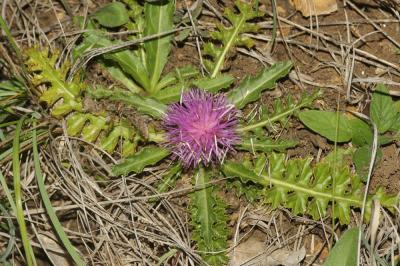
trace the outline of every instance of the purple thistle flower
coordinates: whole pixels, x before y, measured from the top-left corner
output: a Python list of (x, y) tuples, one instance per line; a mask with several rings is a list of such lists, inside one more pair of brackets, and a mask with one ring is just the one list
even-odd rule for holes
[(234, 151), (233, 146), (239, 139), (236, 129), (237, 123), (237, 111), (235, 107), (227, 102), (225, 96), (221, 95), (214, 95), (198, 89), (192, 89), (183, 94), (181, 103), (176, 103), (169, 106), (164, 121), (164, 128), (166, 129), (167, 145), (175, 155), (179, 157), (185, 167), (194, 166), (198, 165), (202, 161), (206, 166), (211, 162), (222, 162), (225, 156), (228, 151)]

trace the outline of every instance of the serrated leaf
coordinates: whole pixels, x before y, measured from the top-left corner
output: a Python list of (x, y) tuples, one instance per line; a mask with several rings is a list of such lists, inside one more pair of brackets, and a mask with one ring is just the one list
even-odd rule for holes
[[(56, 62), (58, 58), (58, 53), (54, 52), (51, 56), (47, 50), (40, 51), (35, 48), (31, 48), (26, 51), (28, 58), (25, 63), (27, 66), (28, 71), (32, 73), (33, 77), (31, 81), (34, 86), (38, 86), (44, 84), (50, 84), (49, 88), (41, 95), (39, 100), (46, 103), (52, 107), (52, 115), (59, 117), (67, 114), (73, 111), (82, 111), (82, 105), (79, 94), (84, 87), (84, 84), (76, 81), (66, 82), (65, 78), (69, 65), (68, 63), (63, 64), (60, 69), (55, 69)], [(53, 105), (56, 103), (57, 101), (57, 105)]]
[[(191, 198), (191, 207), (193, 231), (192, 238), (196, 242), (198, 250), (202, 252), (201, 255), (208, 264), (214, 266), (225, 265), (227, 258), (224, 252), (227, 246), (227, 238), (228, 234), (227, 227), (227, 217), (225, 213), (225, 205), (223, 201), (216, 196), (213, 190), (213, 186), (206, 186), (210, 180), (208, 174), (201, 167), (194, 178), (194, 185), (201, 188), (194, 192)], [(219, 252), (221, 253), (211, 254), (206, 252)]]
[(232, 26), (228, 27), (222, 24), (217, 24), (218, 31), (212, 32), (210, 35), (213, 39), (221, 42), (221, 46), (217, 46), (210, 42), (206, 43), (203, 48), (204, 54), (212, 57), (214, 61), (204, 60), (205, 66), (210, 70), (212, 78), (215, 78), (223, 68), (224, 63), (229, 52), (236, 46), (245, 46), (249, 48), (255, 43), (248, 37), (243, 35), (243, 33), (254, 32), (258, 30), (257, 26), (248, 21), (252, 19), (263, 16), (263, 12), (256, 11), (258, 2), (253, 1), (246, 3), (238, 0), (234, 2), (239, 12), (235, 13), (233, 8), (225, 8), (224, 16), (228, 19)]
[(370, 114), (371, 120), (376, 124), (379, 133), (384, 133), (390, 129), (393, 124), (397, 121), (398, 112), (391, 97), (388, 93), (388, 89), (383, 84), (379, 84), (376, 89), (372, 95), (372, 98), (370, 108)]
[(127, 23), (129, 19), (128, 13), (123, 3), (117, 2), (113, 2), (106, 5), (95, 11), (92, 15), (93, 18), (99, 22), (102, 26), (112, 28), (121, 26)]
[(328, 257), (323, 265), (326, 266), (335, 266), (339, 265), (348, 266), (358, 266), (357, 260), (358, 248), (358, 240), (360, 232), (358, 228), (353, 228), (346, 231), (341, 237), (330, 252)]
[(121, 163), (113, 167), (112, 172), (115, 176), (121, 175), (125, 175), (131, 172), (141, 173), (146, 166), (154, 165), (155, 164), (169, 155), (171, 153), (168, 150), (160, 147), (152, 146), (147, 146), (140, 151), (134, 155), (127, 158)]
[(229, 87), (235, 80), (235, 79), (232, 75), (226, 74), (222, 74), (220, 75), (219, 75), (214, 78), (206, 77), (193, 81), (193, 85), (197, 87), (206, 91), (211, 91), (209, 92), (215, 93), (221, 90)]
[(173, 165), (169, 168), (167, 172), (162, 178), (162, 179), (157, 186), (157, 190), (159, 193), (163, 193), (168, 191), (175, 185), (176, 181), (180, 176), (181, 171), (182, 169), (180, 163)]
[(315, 110), (306, 110), (299, 113), (299, 118), (308, 128), (332, 141), (341, 142), (347, 142), (351, 140), (353, 134), (350, 122), (348, 118), (344, 114), (335, 112)]
[(237, 147), (237, 149), (242, 150), (246, 150), (252, 152), (259, 151), (266, 152), (277, 151), (282, 152), (290, 148), (295, 147), (298, 143), (297, 141), (289, 140), (275, 140), (268, 138), (263, 139), (255, 138), (243, 137)]
[(296, 115), (302, 108), (307, 107), (311, 105), (315, 99), (321, 96), (321, 92), (318, 91), (310, 95), (303, 95), (299, 101), (293, 101), (290, 97), (284, 102), (278, 99), (274, 105), (275, 110), (271, 113), (266, 111), (264, 107), (260, 118), (255, 120), (250, 123), (244, 125), (238, 129), (239, 132), (243, 132), (252, 131), (257, 135), (262, 137), (264, 134), (262, 128), (266, 127), (268, 128), (273, 126), (275, 122), (280, 122), (286, 124), (288, 119), (291, 115)]
[(165, 114), (167, 106), (160, 102), (154, 99), (148, 97), (146, 98), (136, 94), (128, 92), (118, 89), (111, 90), (102, 88), (103, 87), (97, 87), (96, 90), (88, 90), (91, 96), (98, 99), (103, 98), (108, 98), (111, 100), (126, 103), (124, 104), (130, 105), (136, 108), (140, 112), (151, 116), (155, 118), (162, 118)]
[[(167, 58), (171, 49), (171, 43), (172, 35), (160, 37), (152, 40), (145, 42), (144, 47), (146, 54), (146, 65), (148, 70), (150, 81), (150, 86), (148, 90), (151, 93), (155, 93), (162, 71), (167, 61)], [(155, 34), (159, 34), (173, 29), (174, 0), (160, 3), (154, 3), (146, 2), (144, 7), (145, 17), (145, 30), (144, 35), (147, 36)]]
[[(348, 224), (350, 221), (350, 216), (351, 208), (358, 208), (362, 207), (363, 197), (362, 182), (358, 176), (352, 175), (347, 167), (333, 167), (326, 163), (321, 162), (314, 166), (311, 165), (311, 159), (296, 159), (286, 160), (286, 156), (282, 154), (270, 153), (268, 157), (269, 165), (268, 170), (256, 173), (255, 166), (245, 166), (244, 163), (238, 163), (230, 161), (225, 162), (222, 167), (223, 173), (229, 177), (238, 177), (244, 185), (249, 182), (260, 185), (264, 187), (263, 192), (264, 201), (271, 204), (274, 208), (281, 206), (289, 208), (295, 213), (300, 214), (308, 214), (317, 220), (323, 218), (327, 212), (328, 204), (334, 201), (334, 211), (330, 212), (333, 218), (338, 218), (341, 224)], [(396, 199), (379, 190), (381, 194), (375, 194), (386, 208), (391, 208), (393, 203), (398, 202), (398, 198)], [(371, 207), (371, 202), (375, 196), (370, 196), (367, 201), (366, 214), (365, 218), (368, 220)]]
[(241, 82), (237, 88), (233, 90), (228, 94), (228, 98), (230, 102), (236, 106), (237, 108), (242, 109), (246, 105), (251, 102), (258, 100), (261, 96), (261, 92), (267, 89), (271, 89), (275, 87), (275, 82), (281, 78), (286, 76), (289, 72), (293, 64), (289, 61), (278, 63), (269, 68), (265, 68), (259, 72), (257, 76), (253, 77), (248, 76)]

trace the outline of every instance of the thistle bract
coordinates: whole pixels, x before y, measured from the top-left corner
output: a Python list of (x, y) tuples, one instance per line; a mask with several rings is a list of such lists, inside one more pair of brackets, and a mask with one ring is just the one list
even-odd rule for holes
[(233, 105), (228, 103), (224, 95), (215, 95), (197, 89), (193, 89), (183, 94), (181, 102), (170, 105), (164, 120), (164, 128), (166, 129), (167, 145), (175, 155), (179, 157), (185, 167), (195, 166), (202, 162), (206, 165), (212, 162), (221, 162), (227, 153), (234, 150), (233, 146), (238, 140), (238, 135), (236, 131), (237, 123), (237, 110)]

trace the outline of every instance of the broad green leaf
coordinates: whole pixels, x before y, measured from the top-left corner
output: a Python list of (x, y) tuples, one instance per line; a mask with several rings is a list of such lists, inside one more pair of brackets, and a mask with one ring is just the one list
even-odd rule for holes
[[(360, 176), (363, 181), (367, 181), (367, 177), (368, 175), (370, 162), (372, 153), (372, 149), (370, 146), (366, 145), (359, 148), (354, 152), (353, 157), (353, 162), (355, 166), (357, 174)], [(382, 156), (382, 150), (378, 147), (376, 159), (378, 162)]]
[(365, 181), (368, 174), (371, 157), (371, 148), (368, 146), (362, 146), (356, 150), (353, 156), (353, 162), (355, 166), (358, 175)]
[(261, 96), (261, 92), (267, 89), (273, 89), (276, 81), (283, 77), (287, 75), (292, 67), (292, 63), (290, 61), (286, 61), (275, 64), (269, 68), (264, 68), (257, 76), (253, 77), (248, 76), (241, 82), (237, 88), (232, 90), (228, 95), (229, 101), (234, 104), (237, 108), (242, 109), (246, 105), (251, 102), (258, 100)]
[(353, 228), (346, 231), (341, 237), (330, 252), (328, 257), (323, 265), (326, 266), (357, 266), (358, 242), (360, 232), (358, 228)]
[[(171, 49), (171, 43), (172, 35), (160, 37), (152, 40), (145, 42), (144, 46), (146, 53), (146, 63), (150, 79), (150, 87), (146, 89), (151, 93), (155, 93), (157, 88), (157, 83), (158, 83), (163, 69), (167, 61), (167, 58)], [(166, 1), (159, 3), (153, 3), (145, 2), (145, 30), (144, 35), (147, 36), (155, 34), (159, 34), (173, 29), (173, 17), (175, 1)]]
[(99, 22), (102, 26), (112, 28), (121, 26), (125, 24), (129, 21), (129, 18), (127, 10), (124, 4), (123, 4), (119, 2), (113, 2), (106, 5), (95, 11), (92, 15), (93, 18)]
[(394, 103), (391, 97), (388, 93), (388, 89), (383, 84), (379, 84), (376, 89), (372, 95), (370, 110), (370, 116), (372, 120), (376, 125), (379, 133), (384, 133), (389, 130), (396, 121), (398, 117), (398, 112)]
[(335, 112), (315, 110), (308, 110), (300, 112), (299, 117), (302, 123), (312, 130), (321, 135), (332, 141), (343, 142), (347, 142), (351, 140), (353, 134), (350, 122), (348, 118), (344, 114)]
[(229, 87), (235, 80), (235, 79), (232, 75), (228, 74), (223, 74), (219, 75), (214, 78), (206, 77), (193, 81), (193, 85), (201, 89), (215, 93), (221, 90)]
[(349, 120), (349, 124), (351, 128), (352, 134), (352, 143), (357, 146), (361, 146), (372, 143), (373, 135), (372, 130), (368, 124), (359, 118), (355, 117), (351, 117)]
[(168, 104), (179, 101), (183, 92), (187, 90), (187, 87), (183, 84), (177, 84), (163, 89), (154, 94), (153, 97), (157, 100), (164, 104)]
[(118, 82), (125, 86), (130, 92), (135, 93), (139, 93), (143, 91), (143, 89), (138, 86), (135, 82), (122, 71), (119, 67), (112, 65), (106, 63), (105, 66), (106, 69), (113, 79)]
[(154, 165), (155, 164), (169, 155), (170, 153), (168, 150), (160, 147), (152, 146), (147, 146), (133, 156), (127, 158), (121, 163), (113, 167), (112, 172), (115, 176), (129, 174), (130, 172), (141, 173), (146, 166)]

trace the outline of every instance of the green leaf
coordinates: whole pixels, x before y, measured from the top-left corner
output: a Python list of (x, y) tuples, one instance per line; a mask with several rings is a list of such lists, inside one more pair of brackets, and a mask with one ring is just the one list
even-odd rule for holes
[(180, 83), (198, 75), (200, 73), (199, 72), (194, 66), (190, 65), (186, 65), (182, 67), (177, 67), (165, 75), (163, 75), (163, 76), (157, 85), (157, 92), (158, 92), (162, 89), (168, 86), (170, 86), (178, 82)]
[[(29, 72), (33, 75), (31, 81), (34, 86), (39, 86), (44, 84), (49, 85), (48, 89), (44, 91), (39, 100), (46, 103), (52, 107), (52, 115), (59, 117), (67, 114), (73, 111), (82, 111), (82, 103), (80, 98), (78, 97), (81, 91), (86, 85), (75, 80), (68, 82), (65, 81), (65, 77), (68, 70), (68, 64), (64, 64), (58, 71), (55, 67), (58, 56), (57, 52), (54, 52), (51, 56), (47, 50), (40, 51), (35, 48), (30, 48), (26, 52), (28, 59), (25, 63)], [(56, 103), (57, 101), (57, 105), (53, 105)]]
[(268, 109), (264, 105), (261, 111), (261, 117), (250, 123), (242, 126), (238, 128), (238, 132), (242, 132), (253, 131), (257, 135), (262, 137), (265, 133), (263, 132), (262, 128), (266, 127), (268, 129), (272, 128), (279, 121), (283, 126), (287, 124), (288, 120), (291, 115), (297, 115), (302, 108), (307, 107), (311, 105), (315, 99), (321, 96), (321, 92), (318, 91), (310, 95), (302, 95), (299, 101), (295, 101), (292, 97), (288, 97), (285, 99), (278, 99), (274, 101), (273, 108), (273, 112), (269, 112)]
[[(131, 51), (127, 50), (122, 51), (114, 52), (107, 53), (102, 55), (102, 57), (113, 62), (118, 65), (125, 73), (129, 75), (141, 86), (146, 90), (148, 90), (150, 86), (150, 83), (147, 70), (143, 64), (141, 58)], [(95, 48), (99, 48), (108, 47), (119, 42), (112, 41), (105, 37), (103, 32), (92, 30), (84, 34), (84, 40), (78, 47), (74, 49), (74, 57), (78, 57)]]
[[(370, 162), (372, 153), (372, 149), (370, 146), (366, 145), (359, 148), (354, 152), (353, 157), (353, 162), (355, 166), (357, 174), (360, 176), (363, 181), (367, 181), (367, 180), (369, 169)], [(376, 159), (378, 162), (382, 155), (382, 151), (379, 147), (377, 151), (377, 157)]]
[(144, 167), (156, 164), (158, 162), (168, 156), (171, 153), (168, 150), (160, 147), (152, 146), (147, 146), (133, 156), (126, 158), (123, 162), (119, 164), (114, 166), (112, 170), (113, 175), (117, 176), (120, 175), (125, 175), (131, 172), (140, 173), (143, 171)]
[(376, 89), (372, 95), (370, 110), (370, 114), (371, 120), (376, 124), (379, 133), (384, 133), (389, 130), (396, 121), (398, 117), (398, 112), (393, 101), (391, 97), (388, 93), (388, 89), (383, 84), (379, 84)]
[(347, 142), (351, 140), (353, 134), (350, 122), (348, 118), (344, 114), (335, 112), (315, 110), (306, 110), (299, 113), (299, 119), (310, 129), (332, 141), (341, 142)]
[[(213, 186), (206, 187), (206, 185), (210, 180), (209, 173), (206, 173), (204, 169), (200, 168), (194, 179), (195, 186), (201, 188), (194, 192), (191, 198), (191, 207), (193, 231), (192, 236), (197, 245), (197, 249), (202, 252), (201, 255), (208, 264), (214, 266), (225, 265), (227, 261), (225, 250), (227, 247), (227, 239), (228, 235), (227, 224), (228, 219), (225, 210), (225, 205), (223, 201), (215, 195)], [(214, 254), (206, 253), (208, 252), (220, 252)]]
[(371, 144), (373, 139), (373, 134), (371, 129), (369, 125), (365, 122), (359, 118), (355, 117), (351, 117), (349, 120), (352, 133), (352, 143), (357, 146), (362, 146), (367, 144)]
[(330, 252), (328, 257), (323, 265), (326, 266), (335, 266), (339, 265), (344, 266), (357, 266), (358, 242), (360, 232), (358, 228), (353, 228), (346, 231), (341, 237)]
[(223, 74), (219, 75), (214, 78), (206, 77), (192, 81), (193, 85), (201, 89), (215, 93), (221, 90), (229, 87), (235, 80), (235, 79), (232, 75), (228, 74)]
[(117, 82), (125, 86), (130, 92), (135, 93), (139, 93), (143, 91), (143, 89), (141, 88), (129, 77), (117, 66), (112, 65), (106, 63), (104, 66), (113, 79)]
[[(158, 83), (163, 69), (167, 61), (167, 58), (171, 49), (171, 43), (172, 35), (160, 37), (153, 40), (147, 41), (144, 45), (146, 53), (146, 63), (150, 79), (150, 86), (147, 90), (151, 93), (155, 93), (157, 88), (157, 83)], [(159, 34), (173, 29), (173, 25), (174, 1), (165, 1), (167, 2), (155, 3), (145, 2), (145, 26), (146, 24), (144, 35), (147, 36), (155, 34)]]
[(296, 141), (290, 140), (275, 140), (268, 138), (263, 139), (248, 137), (243, 137), (237, 147), (237, 149), (242, 150), (246, 150), (252, 152), (260, 151), (265, 152), (277, 151), (282, 152), (286, 150), (287, 149), (294, 147), (298, 144)]
[(234, 104), (237, 108), (242, 109), (246, 105), (251, 102), (258, 100), (261, 96), (261, 92), (267, 89), (273, 89), (276, 81), (283, 77), (287, 75), (292, 67), (292, 63), (290, 61), (286, 61), (275, 64), (269, 68), (264, 68), (257, 76), (253, 77), (248, 76), (241, 82), (237, 88), (233, 90), (228, 94), (228, 98), (230, 102)]
[(230, 51), (236, 46), (244, 46), (250, 49), (255, 43), (248, 37), (242, 34), (244, 33), (255, 32), (259, 29), (255, 24), (250, 23), (249, 20), (263, 16), (262, 12), (258, 11), (258, 7), (255, 1), (251, 1), (251, 3), (245, 3), (239, 0), (235, 1), (235, 3), (238, 13), (236, 13), (233, 8), (225, 8), (224, 15), (232, 26), (227, 27), (221, 23), (222, 24), (217, 24), (217, 31), (212, 32), (210, 35), (212, 39), (221, 43), (221, 45), (214, 45), (213, 42), (209, 42), (204, 45), (203, 53), (208, 56), (212, 57), (213, 61), (209, 60), (204, 60), (204, 63), (211, 73), (211, 77), (214, 78), (219, 74)]
[[(243, 184), (256, 184), (263, 187), (263, 192), (262, 196), (265, 202), (270, 204), (275, 208), (281, 206), (292, 209), (295, 214), (307, 214), (318, 220), (325, 217), (330, 203), (335, 202), (334, 209), (331, 213), (334, 219), (338, 217), (340, 224), (348, 224), (350, 221), (351, 208), (360, 208), (363, 203), (363, 188), (361, 179), (358, 176), (352, 175), (348, 167), (344, 166), (340, 166), (333, 167), (328, 163), (320, 162), (315, 165), (311, 164), (312, 158), (300, 159), (291, 159), (287, 160), (285, 154), (270, 153), (268, 157), (268, 168), (260, 171), (260, 167), (257, 162), (252, 165), (248, 165), (245, 161), (238, 162), (227, 161), (223, 164), (222, 169), (223, 173), (228, 177), (238, 177)], [(379, 198), (381, 204), (387, 208), (393, 207), (394, 202), (399, 202), (395, 195), (380, 194), (384, 192), (378, 189), (376, 194), (368, 197), (366, 211), (365, 219), (369, 219), (371, 207), (371, 203), (374, 198)]]
[(31, 244), (28, 233), (24, 216), (23, 203), (22, 205), (23, 199), (21, 178), (20, 149), (20, 135), (22, 127), (23, 126), (25, 117), (22, 117), (18, 122), (15, 132), (15, 136), (13, 140), (12, 159), (12, 173), (14, 189), (15, 205), (15, 214), (19, 228), (23, 248), (25, 252), (25, 256), (26, 262), (28, 266), (37, 265), (34, 253)]
[(119, 89), (110, 90), (99, 86), (94, 90), (88, 89), (88, 93), (93, 97), (97, 99), (105, 98), (109, 98), (111, 100), (121, 102), (134, 107), (140, 112), (151, 116), (155, 118), (162, 118), (165, 114), (167, 106), (160, 102), (154, 99), (148, 97), (146, 98), (136, 94), (124, 91)]
[(102, 26), (112, 28), (121, 26), (125, 24), (129, 21), (129, 18), (128, 13), (125, 7), (125, 5), (119, 2), (113, 2), (106, 5), (95, 11), (92, 15), (93, 18), (99, 22)]
[(51, 203), (50, 198), (46, 190), (44, 178), (40, 165), (38, 148), (37, 139), (37, 133), (35, 129), (33, 132), (32, 141), (34, 161), (35, 174), (37, 179), (39, 189), (41, 197), (48, 215), (53, 226), (58, 236), (61, 241), (76, 265), (81, 266), (85, 265), (84, 261), (73, 245), (72, 245), (67, 236), (62, 226)]
[(159, 193), (163, 193), (169, 191), (175, 184), (180, 175), (182, 169), (180, 164), (178, 163), (174, 165), (173, 165), (169, 168), (167, 172), (162, 178), (162, 179), (157, 186), (157, 190)]

